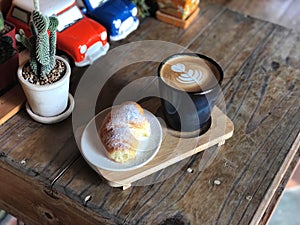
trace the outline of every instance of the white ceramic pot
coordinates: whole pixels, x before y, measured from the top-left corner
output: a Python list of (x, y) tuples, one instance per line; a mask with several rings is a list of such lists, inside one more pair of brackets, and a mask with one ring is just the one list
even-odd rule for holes
[(64, 59), (58, 56), (55, 57), (59, 59), (65, 63), (66, 67), (66, 72), (64, 76), (59, 80), (53, 84), (41, 85), (36, 85), (29, 82), (23, 78), (22, 73), (23, 68), (25, 63), (21, 65), (18, 69), (18, 79), (22, 87), (26, 97), (29, 105), (32, 111), (36, 114), (43, 117), (51, 117), (56, 116), (60, 114), (65, 111), (68, 105), (69, 83), (70, 78), (71, 70), (69, 63)]

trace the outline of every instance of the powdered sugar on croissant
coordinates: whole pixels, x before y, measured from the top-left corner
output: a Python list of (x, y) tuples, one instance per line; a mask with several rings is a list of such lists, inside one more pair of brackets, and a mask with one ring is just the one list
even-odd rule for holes
[(135, 157), (138, 146), (141, 139), (149, 137), (151, 132), (150, 124), (144, 115), (144, 111), (140, 105), (134, 102), (126, 102), (121, 105), (114, 107), (112, 110), (105, 118), (100, 129), (100, 135), (101, 139), (107, 150), (109, 156), (114, 160), (118, 162), (125, 162)]

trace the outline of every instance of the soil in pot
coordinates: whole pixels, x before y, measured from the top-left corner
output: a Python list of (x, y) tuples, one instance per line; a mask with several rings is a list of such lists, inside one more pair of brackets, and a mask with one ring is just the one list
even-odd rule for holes
[(66, 71), (66, 66), (64, 62), (58, 59), (56, 59), (56, 63), (54, 69), (44, 78), (40, 78), (36, 76), (35, 75), (30, 66), (29, 63), (26, 63), (23, 68), (22, 75), (24, 78), (24, 79), (33, 84), (40, 85), (51, 84), (61, 79), (64, 75)]

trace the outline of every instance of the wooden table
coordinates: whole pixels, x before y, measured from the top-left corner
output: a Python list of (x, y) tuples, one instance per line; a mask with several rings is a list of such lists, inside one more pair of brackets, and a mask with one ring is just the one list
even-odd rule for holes
[[(210, 56), (220, 63), (224, 70), (225, 76), (222, 86), (226, 104), (226, 112), (233, 122), (235, 127), (234, 135), (216, 152), (213, 147), (204, 153), (216, 153), (210, 163), (203, 168), (200, 164), (205, 156), (203, 152), (189, 158), (178, 172), (168, 179), (159, 183), (146, 186), (134, 186), (124, 191), (119, 188), (112, 188), (95, 172), (90, 168), (81, 155), (76, 144), (72, 128), (72, 118), (55, 125), (43, 125), (31, 120), (24, 109), (0, 127), (0, 207), (19, 217), (28, 225), (37, 224), (220, 224), (265, 224), (275, 206), (294, 167), (299, 158), (300, 126), (299, 94), (300, 60), (300, 36), (292, 31), (277, 25), (242, 15), (216, 5), (210, 5), (202, 9), (196, 21), (188, 29), (183, 30), (150, 18), (143, 20), (138, 30), (123, 41), (112, 45), (112, 49), (117, 46), (139, 40), (162, 40), (179, 44), (195, 52), (200, 52)], [(152, 76), (157, 64), (148, 63), (138, 74), (134, 65), (121, 70), (110, 80), (101, 93), (98, 110), (108, 107), (120, 89), (135, 77)], [(76, 86), (85, 69), (73, 68), (72, 92), (75, 92)], [(187, 168), (193, 168), (193, 173), (187, 172)]]

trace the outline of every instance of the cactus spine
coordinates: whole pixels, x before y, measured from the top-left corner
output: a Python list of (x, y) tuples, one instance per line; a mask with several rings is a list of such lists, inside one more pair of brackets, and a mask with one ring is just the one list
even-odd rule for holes
[[(36, 75), (41, 78), (45, 78), (55, 66), (56, 40), (56, 31), (58, 24), (58, 19), (54, 16), (47, 17), (42, 14), (39, 10), (39, 0), (34, 0), (34, 5), (35, 9), (32, 13), (31, 18), (30, 27), (32, 35), (31, 37), (27, 38), (23, 30), (20, 30), (20, 33), (16, 35), (16, 39), (24, 45), (30, 52), (30, 66)], [(50, 35), (47, 35), (49, 31)]]

